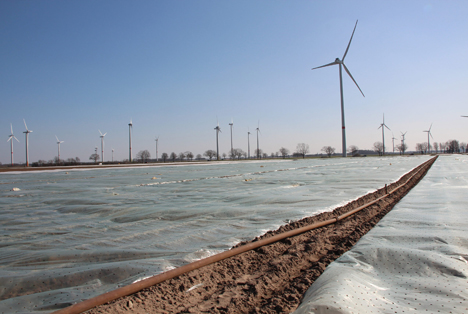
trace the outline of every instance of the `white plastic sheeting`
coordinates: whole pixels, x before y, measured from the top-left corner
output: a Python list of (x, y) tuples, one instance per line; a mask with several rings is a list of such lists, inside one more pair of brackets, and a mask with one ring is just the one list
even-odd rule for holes
[(349, 251), (332, 263), (308, 290), (295, 314), (319, 313), (468, 313), (468, 156), (454, 155), (452, 156), (440, 156), (426, 176), (407, 196)]

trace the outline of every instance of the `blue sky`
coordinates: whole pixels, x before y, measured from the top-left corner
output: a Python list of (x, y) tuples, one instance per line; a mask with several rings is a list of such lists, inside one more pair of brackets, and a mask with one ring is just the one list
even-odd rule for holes
[[(468, 114), (468, 69), (466, 56), (468, 51), (468, 1), (260, 1), (0, 1), (0, 126), (5, 140), (0, 149), (0, 162), (8, 164), (10, 157), (9, 137), (11, 124), (20, 143), (15, 142), (15, 162), (25, 162), (23, 117), (30, 128), (30, 161), (53, 159), (57, 153), (56, 135), (65, 142), (61, 145), (61, 158), (78, 157), (86, 161), (100, 144), (99, 131), (105, 132), (105, 160), (111, 159), (111, 149), (115, 148), (115, 160), (128, 159), (128, 122), (133, 121), (133, 152), (147, 149), (155, 156), (155, 137), (159, 136), (159, 153), (191, 151), (195, 154), (216, 148), (214, 127), (218, 118), (221, 127), (220, 150), (227, 153), (230, 148), (229, 121), (234, 120), (234, 146), (247, 151), (247, 132), (250, 127), (252, 152), (256, 141), (255, 128), (260, 120), (260, 147), (269, 154), (284, 146), (292, 152), (301, 141), (310, 145), (311, 153), (316, 153), (327, 144), (341, 151), (341, 130), (338, 66), (310, 70), (342, 57), (357, 18), (359, 22), (345, 62), (366, 96), (362, 96), (349, 78), (344, 76), (344, 88), (347, 143), (365, 150), (381, 139), (381, 132), (377, 129), (385, 112), (385, 121), (399, 141), (401, 131), (407, 131), (407, 143), (412, 151), (416, 143), (427, 141), (425, 130), (433, 123), (432, 132), (435, 141), (443, 142), (453, 138), (468, 143), (468, 119), (459, 116)], [(392, 132), (386, 132), (386, 150), (391, 150)]]

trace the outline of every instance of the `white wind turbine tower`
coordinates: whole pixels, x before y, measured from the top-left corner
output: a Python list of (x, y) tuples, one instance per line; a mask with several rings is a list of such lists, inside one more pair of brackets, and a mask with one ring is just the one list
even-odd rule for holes
[(233, 121), (231, 118), (231, 123), (229, 123), (230, 127), (231, 135), (231, 158), (233, 158), (233, 146), (232, 133), (233, 125)]
[(158, 146), (159, 136), (155, 139), (156, 145), (156, 162), (158, 162)]
[(394, 136), (393, 131), (392, 134), (392, 140), (393, 150), (393, 154), (395, 151), (394, 141), (396, 138)]
[(431, 124), (429, 130), (424, 131), (422, 132), (426, 132), (428, 135), (428, 146), (427, 148), (429, 153), (431, 153), (430, 139), (429, 136), (432, 138), (433, 138), (431, 133), (432, 123)]
[(344, 60), (347, 54), (354, 34), (358, 22), (357, 20), (351, 37), (345, 52), (342, 59), (336, 58), (334, 62), (318, 67), (313, 68), (312, 70), (316, 69), (330, 66), (338, 64), (339, 66), (340, 85), (341, 105), (341, 110), (342, 132), (342, 156), (345, 157), (347, 156), (346, 145), (345, 118), (344, 109), (343, 82), (342, 77), (342, 66), (353, 81), (363, 96), (365, 97), (362, 91), (357, 83), (344, 63)]
[(15, 137), (13, 133), (12, 124), (10, 124), (11, 126), (11, 133), (8, 140), (7, 141), (7, 142), (10, 141), (11, 151), (11, 163), (12, 167), (14, 163), (13, 152), (13, 139), (17, 140), (19, 144), (19, 140)]
[(58, 163), (60, 163), (60, 144), (64, 142), (65, 141), (60, 141), (56, 135), (55, 136), (57, 140), (58, 148)]
[(26, 131), (22, 132), (25, 133), (26, 145), (26, 167), (29, 167), (29, 147), (28, 149), (29, 143), (28, 141), (29, 133), (31, 133), (34, 131), (28, 129), (24, 118), (23, 120), (25, 125)]
[(114, 160), (114, 150), (112, 147), (112, 163)]
[(250, 159), (250, 135), (251, 133), (248, 128), (248, 159)]
[(388, 128), (386, 129), (391, 130), (386, 125), (384, 121), (384, 114), (383, 117), (383, 122), (381, 123), (379, 128), (378, 129), (382, 128), (382, 135), (383, 151), (383, 155), (385, 155), (385, 150), (384, 133), (384, 128)]
[(217, 126), (214, 128), (216, 131), (216, 139), (217, 155), (217, 159), (219, 162), (219, 149), (218, 136), (220, 131), (221, 133), (220, 125), (219, 127), (219, 122), (217, 122)]
[(260, 133), (259, 124), (259, 120), (258, 122), (258, 127), (256, 128), (257, 134), (257, 159), (261, 158), (260, 157), (259, 142), (259, 131)]
[(132, 129), (133, 123), (132, 125), (132, 120), (131, 118), (129, 125), (128, 123), (129, 127), (129, 162), (132, 162)]
[(101, 159), (103, 164), (104, 160), (104, 150), (103, 152), (104, 146), (104, 137), (106, 136), (107, 132), (103, 134), (102, 134), (100, 130), (98, 130), (100, 134), (101, 142)]

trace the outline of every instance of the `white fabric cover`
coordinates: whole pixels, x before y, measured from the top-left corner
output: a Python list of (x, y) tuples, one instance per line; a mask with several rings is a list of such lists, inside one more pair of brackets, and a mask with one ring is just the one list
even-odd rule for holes
[(468, 313), (468, 155), (452, 155), (439, 157), (423, 180), (407, 195), (367, 234), (348, 252), (331, 264), (308, 290), (302, 303), (295, 312), (296, 314), (319, 313)]

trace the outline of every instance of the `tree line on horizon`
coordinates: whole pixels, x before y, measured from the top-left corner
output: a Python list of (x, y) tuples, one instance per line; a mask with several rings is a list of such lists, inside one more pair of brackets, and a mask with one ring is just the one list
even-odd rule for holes
[[(449, 140), (445, 142), (434, 142), (428, 146), (427, 142), (415, 144), (415, 149), (413, 153), (426, 154), (429, 152), (440, 153), (468, 153), (468, 144), (457, 140)], [(255, 149), (250, 157), (250, 159), (257, 159), (257, 156), (262, 159), (269, 158), (284, 158), (288, 157), (299, 158), (305, 158), (310, 152), (309, 144), (304, 143), (298, 143), (295, 151), (291, 154), (290, 150), (282, 146), (277, 152), (273, 152), (269, 155), (261, 149)], [(187, 151), (178, 153), (173, 152), (169, 153), (162, 153), (158, 160), (163, 162), (170, 161), (174, 162), (176, 161), (213, 160), (216, 156), (216, 150), (207, 150), (202, 154), (194, 155), (191, 151)], [(32, 163), (32, 167), (38, 167), (64, 165), (75, 165), (84, 164), (79, 157), (64, 159), (59, 160), (56, 155), (51, 161), (41, 160)], [(383, 155), (383, 142), (375, 142), (371, 150), (367, 149), (361, 150), (355, 145), (350, 145), (346, 151), (353, 156), (359, 156), (373, 152), (381, 156)], [(227, 158), (234, 160), (249, 159), (247, 152), (239, 148), (235, 148), (227, 153), (220, 154), (223, 160)], [(156, 160), (151, 158), (150, 150), (142, 150), (137, 153), (135, 161), (145, 163)], [(335, 155), (336, 149), (331, 146), (324, 146), (321, 150), (327, 157), (331, 157)], [(408, 151), (408, 146), (404, 143), (395, 145), (395, 149), (400, 155), (404, 155)], [(95, 163), (99, 162), (100, 156), (96, 151), (90, 155), (89, 160)], [(104, 163), (129, 163), (128, 159), (120, 161), (107, 161)], [(392, 148), (391, 152), (386, 149), (386, 154), (395, 154)]]

